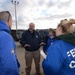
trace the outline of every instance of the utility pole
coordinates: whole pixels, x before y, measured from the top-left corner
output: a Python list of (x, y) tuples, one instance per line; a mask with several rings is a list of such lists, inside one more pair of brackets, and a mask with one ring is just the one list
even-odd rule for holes
[(11, 0), (12, 4), (14, 4), (15, 8), (15, 18), (16, 30), (16, 40), (18, 38), (17, 31), (17, 13), (16, 6), (20, 3), (15, 0)]

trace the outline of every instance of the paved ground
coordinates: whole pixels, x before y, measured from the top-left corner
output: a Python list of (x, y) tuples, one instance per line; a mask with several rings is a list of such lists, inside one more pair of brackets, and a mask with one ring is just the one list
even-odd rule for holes
[[(18, 43), (20, 42), (16, 42), (17, 48), (17, 56), (19, 61), (21, 65), (20, 70), (20, 75), (26, 75), (25, 72), (25, 65), (24, 52), (25, 51), (24, 48)], [(31, 73), (31, 75), (35, 75), (35, 66), (34, 61), (33, 61)], [(42, 64), (43, 58), (41, 55), (41, 59), (40, 66)], [(42, 66), (41, 69), (41, 74), (44, 75), (43, 73)]]

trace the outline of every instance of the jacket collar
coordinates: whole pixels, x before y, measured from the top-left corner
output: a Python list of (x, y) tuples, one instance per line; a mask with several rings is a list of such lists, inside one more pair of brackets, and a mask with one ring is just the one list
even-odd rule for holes
[(57, 40), (61, 39), (62, 40), (71, 44), (75, 45), (75, 34), (71, 33), (72, 34), (61, 35), (57, 37)]
[(7, 31), (5, 32), (10, 33), (10, 29), (9, 28), (5, 22), (6, 21), (0, 20), (0, 31)]

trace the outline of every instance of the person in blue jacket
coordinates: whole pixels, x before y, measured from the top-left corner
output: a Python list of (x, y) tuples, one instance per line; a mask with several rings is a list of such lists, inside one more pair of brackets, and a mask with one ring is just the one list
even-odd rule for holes
[(54, 29), (50, 28), (49, 31), (49, 35), (45, 36), (44, 41), (45, 44), (43, 45), (43, 49), (46, 54), (47, 50), (54, 42), (56, 40), (55, 31)]
[(74, 28), (72, 22), (71, 22), (66, 19), (65, 19), (61, 21), (57, 27), (56, 32), (57, 39), (48, 49), (47, 54), (47, 58), (43, 61), (42, 66), (44, 71), (44, 75), (75, 75), (75, 34), (73, 34)]
[(12, 25), (12, 18), (11, 14), (7, 11), (4, 11), (0, 12), (0, 75), (19, 75), (19, 69), (18, 68), (20, 65), (17, 59), (16, 55), (16, 51), (14, 50), (16, 50), (16, 46), (12, 37), (10, 34), (10, 29)]

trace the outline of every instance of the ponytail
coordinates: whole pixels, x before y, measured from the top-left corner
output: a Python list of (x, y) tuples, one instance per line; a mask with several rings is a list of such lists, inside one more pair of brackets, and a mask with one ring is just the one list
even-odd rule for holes
[(74, 32), (74, 28), (73, 24), (75, 24), (75, 20), (73, 19), (69, 19), (71, 20), (63, 19), (65, 20), (61, 20), (58, 26), (59, 27), (63, 28), (62, 29), (62, 32), (66, 34), (73, 33)]

